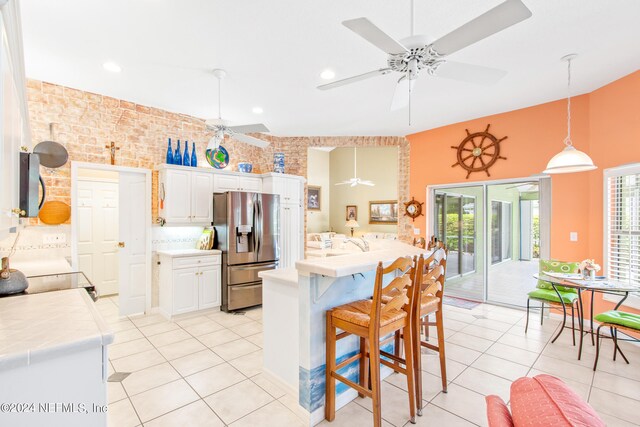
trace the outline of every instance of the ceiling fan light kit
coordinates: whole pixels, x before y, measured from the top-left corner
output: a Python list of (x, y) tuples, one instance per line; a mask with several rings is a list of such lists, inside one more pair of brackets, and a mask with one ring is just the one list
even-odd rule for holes
[(567, 88), (568, 92), (567, 101), (567, 135), (564, 141), (565, 147), (561, 152), (552, 157), (544, 171), (545, 174), (556, 174), (580, 172), (593, 170), (597, 168), (594, 164), (592, 159), (585, 153), (576, 149), (573, 145), (571, 138), (571, 61), (578, 55), (574, 54), (569, 54), (560, 59), (567, 62)]
[[(481, 84), (493, 84), (506, 75), (505, 71), (491, 68), (448, 61), (448, 56), (460, 50), (522, 21), (530, 17), (532, 13), (521, 0), (508, 0), (470, 21), (434, 42), (424, 35), (414, 35), (414, 9), (412, 0), (411, 4), (410, 37), (397, 41), (370, 21), (364, 17), (344, 21), (342, 24), (387, 54), (387, 67), (317, 86), (321, 90), (331, 89), (377, 76), (395, 72), (402, 75), (398, 80), (391, 106), (392, 111), (411, 105), (411, 93), (413, 89), (413, 83), (423, 70), (428, 75)], [(411, 116), (409, 107), (409, 123)]]

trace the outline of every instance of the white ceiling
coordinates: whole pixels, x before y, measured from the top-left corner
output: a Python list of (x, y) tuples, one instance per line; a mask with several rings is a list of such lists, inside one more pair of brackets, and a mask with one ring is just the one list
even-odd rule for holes
[[(217, 83), (209, 70), (222, 67), (230, 73), (223, 83), (223, 117), (240, 124), (264, 121), (276, 136), (326, 135), (404, 135), (439, 126), (558, 99), (565, 96), (566, 66), (558, 58), (573, 52), (580, 54), (573, 64), (576, 93), (588, 92), (640, 68), (640, 0), (524, 0), (534, 17), (452, 55), (452, 60), (508, 70), (509, 74), (495, 86), (487, 87), (422, 76), (414, 88), (412, 126), (408, 126), (407, 110), (389, 112), (395, 73), (329, 91), (319, 91), (314, 86), (323, 83), (318, 74), (327, 67), (334, 69), (339, 79), (386, 66), (386, 55), (341, 25), (342, 20), (365, 16), (398, 40), (409, 35), (409, 0), (250, 0), (21, 0), (27, 76), (202, 118), (217, 116)], [(437, 38), (498, 4), (502, 0), (416, 0), (416, 31)], [(120, 74), (109, 73), (101, 67), (105, 61), (114, 61), (123, 68)], [(251, 113), (255, 105), (264, 108), (262, 116)]]

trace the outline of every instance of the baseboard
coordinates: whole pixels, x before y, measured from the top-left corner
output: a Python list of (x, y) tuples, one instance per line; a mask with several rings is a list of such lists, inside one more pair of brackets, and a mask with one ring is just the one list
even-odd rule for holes
[(298, 388), (294, 387), (280, 379), (280, 378), (263, 366), (262, 371), (264, 377), (271, 382), (272, 382), (285, 391), (289, 395), (296, 398), (296, 401), (298, 401)]

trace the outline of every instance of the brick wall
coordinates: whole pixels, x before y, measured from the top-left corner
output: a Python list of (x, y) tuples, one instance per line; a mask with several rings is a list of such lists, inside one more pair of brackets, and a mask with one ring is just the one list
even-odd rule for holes
[[(171, 138), (175, 148), (175, 140), (196, 142), (199, 165), (206, 164), (204, 151), (212, 133), (206, 131), (203, 119), (144, 106), (127, 101), (35, 80), (28, 80), (27, 87), (33, 145), (41, 141), (50, 139), (49, 124), (54, 123), (54, 140), (64, 145), (69, 152), (70, 160), (106, 164), (110, 162), (109, 150), (104, 147), (112, 141), (120, 148), (116, 156), (117, 165), (152, 169), (165, 161), (167, 138)], [(224, 144), (231, 156), (230, 169), (236, 170), (238, 161), (248, 161), (254, 163), (254, 171), (259, 173), (272, 171), (273, 153), (281, 152), (286, 154), (286, 173), (307, 176), (307, 148), (322, 146), (344, 147), (399, 146), (399, 200), (404, 201), (409, 200), (409, 142), (403, 137), (280, 137), (260, 135), (272, 143), (265, 150), (233, 140), (227, 140)], [(59, 200), (70, 204), (70, 161), (63, 167), (56, 170), (41, 169), (48, 190), (47, 200)], [(410, 234), (410, 221), (401, 215), (398, 232), (407, 239)], [(157, 210), (154, 202), (154, 219)]]

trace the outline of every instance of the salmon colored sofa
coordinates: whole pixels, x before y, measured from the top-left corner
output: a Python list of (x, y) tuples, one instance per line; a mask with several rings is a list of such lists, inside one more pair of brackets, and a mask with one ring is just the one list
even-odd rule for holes
[(505, 403), (499, 396), (493, 395), (486, 397), (488, 423), (490, 427), (516, 427), (520, 426), (535, 427), (605, 427), (606, 425), (590, 405), (586, 402), (558, 378), (548, 375), (538, 375), (532, 378), (524, 377), (519, 379), (512, 383), (510, 391), (510, 399), (511, 413)]

